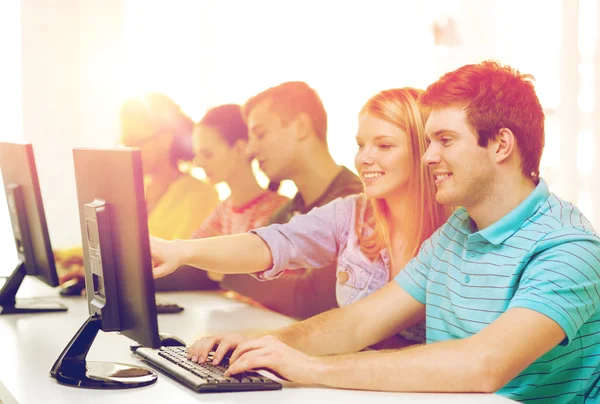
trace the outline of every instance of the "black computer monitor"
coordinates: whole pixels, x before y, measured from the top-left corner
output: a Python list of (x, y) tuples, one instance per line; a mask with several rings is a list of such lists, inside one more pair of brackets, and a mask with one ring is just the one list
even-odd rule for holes
[(47, 312), (66, 311), (66, 307), (58, 303), (40, 301), (36, 299), (16, 300), (16, 294), (23, 280), (26, 275), (34, 276), (53, 287), (58, 286), (58, 277), (47, 228), (46, 220), (40, 190), (32, 145), (28, 143), (14, 143), (0, 142), (0, 164), (18, 258), (18, 264), (0, 290), (0, 314), (17, 314)]
[(157, 376), (154, 371), (133, 365), (102, 362), (86, 362), (86, 356), (99, 330), (117, 331), (147, 347), (160, 348), (161, 342), (157, 322), (155, 295), (150, 251), (140, 149), (123, 148), (113, 149), (96, 149), (76, 148), (73, 152), (83, 250), (89, 318), (67, 346), (49, 373), (61, 383), (86, 388), (108, 388), (115, 389), (145, 386), (156, 381)]

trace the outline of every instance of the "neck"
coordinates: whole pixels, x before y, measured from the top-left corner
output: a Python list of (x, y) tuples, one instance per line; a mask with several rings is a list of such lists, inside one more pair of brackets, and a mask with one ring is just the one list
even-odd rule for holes
[(465, 207), (470, 216), (474, 221), (479, 231), (493, 224), (509, 213), (514, 209), (529, 196), (536, 186), (531, 179), (528, 179), (521, 175), (516, 179), (512, 180), (508, 179), (503, 181), (499, 178), (509, 178), (509, 175), (501, 175), (497, 177), (497, 184), (494, 190), (484, 199), (473, 206)]
[(163, 168), (154, 172), (146, 174), (144, 177), (146, 201), (148, 212), (151, 212), (167, 191), (171, 184), (177, 180), (183, 174), (176, 168), (169, 164)]
[(171, 164), (167, 164), (165, 167), (150, 173), (147, 176), (153, 186), (160, 187), (168, 188), (173, 182), (183, 174), (175, 167)]
[(407, 189), (403, 189), (402, 191), (394, 195), (385, 197), (385, 200), (389, 210), (391, 222), (390, 224), (391, 236), (394, 234), (399, 236), (403, 236), (413, 231), (413, 227), (411, 220), (414, 216), (416, 210), (413, 198), (411, 198)]
[(250, 164), (242, 166), (237, 172), (235, 172), (231, 179), (227, 180), (227, 185), (229, 186), (231, 193), (229, 199), (234, 207), (242, 206), (254, 199), (265, 191), (258, 185)]
[(302, 158), (302, 167), (294, 173), (291, 177), (302, 196), (305, 204), (310, 205), (318, 199), (327, 189), (336, 176), (340, 173), (341, 168), (333, 159), (327, 150), (320, 146), (318, 150), (311, 149), (310, 158)]
[(402, 191), (392, 196), (385, 197), (385, 200), (389, 210), (390, 218), (389, 228), (390, 254), (391, 264), (390, 279), (393, 279), (406, 264), (410, 258), (406, 250), (407, 246), (406, 241), (416, 232), (416, 227), (414, 222), (415, 214), (414, 198), (411, 198), (407, 189), (403, 189)]

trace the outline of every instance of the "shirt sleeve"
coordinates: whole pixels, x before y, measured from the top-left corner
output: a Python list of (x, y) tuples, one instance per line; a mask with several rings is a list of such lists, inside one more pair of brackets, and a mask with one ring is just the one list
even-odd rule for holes
[(426, 288), (434, 250), (440, 236), (441, 229), (438, 229), (433, 235), (422, 244), (417, 256), (410, 260), (404, 268), (399, 273), (395, 278), (395, 281), (408, 293), (416, 300), (423, 304), (426, 304)]
[[(551, 234), (546, 237), (548, 241), (542, 244), (542, 250), (535, 254), (524, 270), (518, 288), (508, 308), (527, 308), (538, 312), (550, 318), (560, 325), (568, 338), (561, 344), (565, 345), (574, 339), (579, 329), (600, 307), (600, 243), (597, 238), (590, 237), (573, 240), (573, 235), (561, 235)], [(552, 245), (543, 247), (551, 241)]]
[(264, 240), (271, 251), (273, 259), (273, 266), (266, 271), (255, 273), (252, 275), (260, 280), (268, 280), (280, 276), (285, 269), (312, 268), (319, 268), (327, 266), (336, 260), (339, 248), (340, 237), (348, 228), (356, 199), (355, 197), (337, 199), (321, 207), (312, 209), (308, 214), (294, 216), (287, 224), (275, 224), (251, 231)]

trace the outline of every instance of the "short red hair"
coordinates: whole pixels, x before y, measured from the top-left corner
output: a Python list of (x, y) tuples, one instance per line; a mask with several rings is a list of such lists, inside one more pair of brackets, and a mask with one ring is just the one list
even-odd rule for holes
[(503, 66), (494, 61), (485, 61), (478, 64), (466, 65), (454, 71), (445, 74), (439, 80), (428, 87), (419, 100), (423, 105), (433, 108), (460, 106), (464, 108), (469, 123), (478, 136), (478, 144), (483, 147), (487, 147), (489, 139), (495, 137), (502, 128), (510, 129), (515, 136), (521, 157), (523, 175), (537, 181), (541, 156), (545, 142), (544, 129), (544, 112), (534, 89), (532, 76), (523, 74), (508, 66)]

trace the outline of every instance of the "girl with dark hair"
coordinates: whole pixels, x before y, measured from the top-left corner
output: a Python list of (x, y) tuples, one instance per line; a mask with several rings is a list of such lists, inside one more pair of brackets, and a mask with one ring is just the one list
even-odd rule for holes
[(264, 190), (258, 184), (251, 166), (252, 156), (247, 156), (246, 149), (248, 138), (248, 129), (243, 119), (240, 106), (235, 104), (225, 104), (209, 110), (195, 128), (193, 138), (197, 165), (203, 168), (209, 180), (214, 184), (225, 182), (231, 191), (229, 198), (219, 204), (200, 228), (192, 236), (198, 238), (244, 233), (252, 229), (266, 225), (274, 212), (289, 200), (277, 193), (277, 188)]

